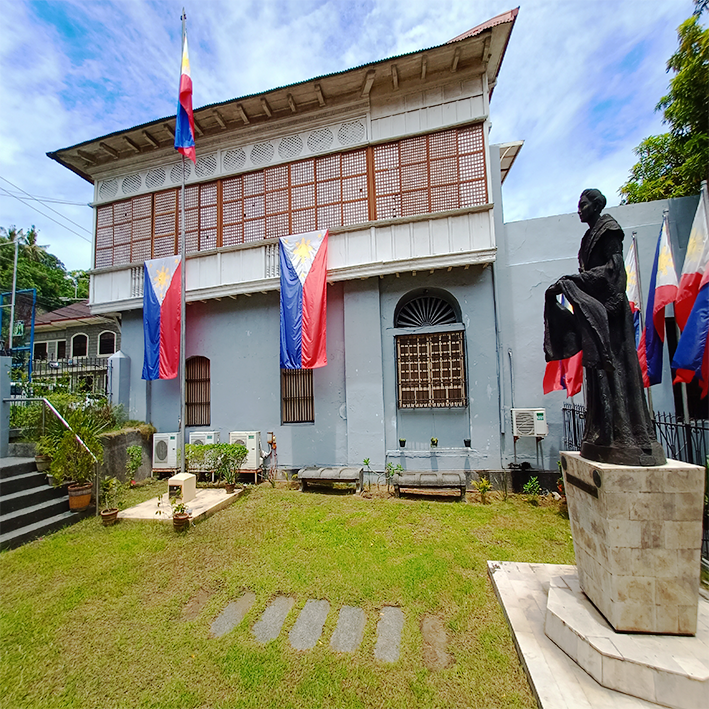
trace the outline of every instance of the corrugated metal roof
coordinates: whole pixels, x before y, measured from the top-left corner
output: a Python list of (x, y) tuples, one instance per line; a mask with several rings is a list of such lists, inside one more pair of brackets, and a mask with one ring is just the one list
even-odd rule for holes
[[(196, 118), (199, 112), (266, 95), (312, 82), (342, 75), (371, 67), (394, 60), (412, 56), (444, 47), (452, 43), (465, 40), (480, 34), (486, 30), (498, 25), (506, 23), (514, 23), (520, 7), (518, 7), (493, 18), (444, 43), (402, 54), (389, 57), (328, 74), (321, 75), (305, 80), (255, 93), (201, 106), (194, 111)], [(63, 160), (59, 157), (59, 153), (69, 150), (73, 150), (129, 132), (150, 127), (174, 118), (173, 114), (131, 127), (118, 130), (111, 133), (47, 153), (49, 157), (65, 165)], [(89, 176), (81, 175), (90, 180)]]

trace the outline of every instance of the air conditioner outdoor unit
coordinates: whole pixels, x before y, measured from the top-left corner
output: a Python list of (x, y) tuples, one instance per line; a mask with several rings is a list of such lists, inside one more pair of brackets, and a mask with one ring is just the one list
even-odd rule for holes
[(177, 468), (177, 443), (178, 433), (155, 433), (153, 436), (153, 458), (152, 469), (159, 470), (173, 469)]
[(256, 470), (261, 467), (262, 458), (260, 440), (260, 431), (251, 431), (247, 432), (230, 432), (229, 437), (229, 444), (237, 443), (245, 446), (248, 451), (247, 457), (243, 465), (243, 470)]
[(220, 431), (199, 431), (195, 432), (191, 432), (189, 436), (189, 443), (201, 445), (216, 444), (220, 442)]
[(548, 433), (548, 428), (545, 409), (541, 408), (537, 409), (530, 409), (514, 408), (510, 410), (512, 414), (513, 434), (516, 437), (535, 437), (540, 438), (545, 437)]

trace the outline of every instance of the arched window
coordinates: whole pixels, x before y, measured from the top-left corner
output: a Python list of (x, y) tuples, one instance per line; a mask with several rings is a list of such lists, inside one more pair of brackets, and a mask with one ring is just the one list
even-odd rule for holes
[(457, 303), (446, 291), (427, 289), (408, 294), (401, 299), (395, 311), (394, 324), (397, 329), (412, 329), (411, 333), (399, 334), (395, 336), (397, 369), (397, 402), (399, 408), (434, 408), (463, 407), (467, 405), (464, 331)]
[(99, 336), (99, 347), (98, 352), (99, 356), (111, 355), (115, 353), (115, 348), (116, 336), (114, 332), (110, 331), (104, 331)]
[(71, 358), (87, 357), (88, 353), (88, 339), (87, 335), (80, 333), (81, 334), (76, 334), (72, 337), (71, 346)]
[(210, 425), (210, 359), (200, 356), (195, 356), (186, 360), (186, 425), (197, 426)]

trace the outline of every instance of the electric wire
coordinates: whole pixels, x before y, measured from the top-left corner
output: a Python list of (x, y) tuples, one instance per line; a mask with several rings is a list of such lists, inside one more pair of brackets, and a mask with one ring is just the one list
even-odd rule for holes
[[(47, 205), (47, 208), (58, 215), (62, 218), (71, 223), (90, 234), (91, 234), (91, 231), (82, 225), (75, 222), (58, 211)], [(24, 190), (10, 181), (0, 175), (0, 179), (9, 184), (30, 198), (35, 200), (34, 196)], [(3, 188), (8, 195), (13, 196), (18, 199), (22, 199), (14, 195), (5, 188)]]

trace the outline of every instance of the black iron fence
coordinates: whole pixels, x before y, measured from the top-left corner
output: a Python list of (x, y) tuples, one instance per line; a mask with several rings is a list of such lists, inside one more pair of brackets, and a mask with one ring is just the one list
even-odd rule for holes
[(104, 357), (84, 357), (53, 361), (42, 359), (32, 359), (32, 384), (42, 384), (49, 392), (58, 385), (73, 393), (86, 393), (102, 395), (106, 395), (107, 391), (108, 369), (108, 359)]
[[(658, 440), (663, 447), (668, 458), (698, 465), (705, 466), (707, 457), (709, 453), (709, 420), (703, 419), (691, 420), (687, 423), (673, 414), (662, 412), (655, 412), (653, 419), (654, 430)], [(564, 404), (562, 411), (563, 429), (563, 446), (565, 450), (580, 450), (585, 424), (586, 409), (583, 405), (571, 404)]]

